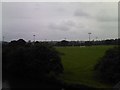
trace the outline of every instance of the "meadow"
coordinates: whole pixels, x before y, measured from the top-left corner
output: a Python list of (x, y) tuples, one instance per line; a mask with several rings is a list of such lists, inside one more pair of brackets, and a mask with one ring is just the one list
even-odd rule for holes
[(57, 47), (57, 50), (62, 53), (63, 53), (62, 58), (62, 63), (64, 67), (64, 74), (61, 76), (64, 81), (68, 83), (76, 83), (85, 85), (98, 88), (108, 88), (112, 86), (106, 83), (100, 82), (100, 81), (96, 79), (94, 75), (95, 75), (94, 67), (96, 64), (109, 48), (111, 48), (114, 46), (88, 46), (84, 47), (76, 46), (71, 46), (69, 47)]

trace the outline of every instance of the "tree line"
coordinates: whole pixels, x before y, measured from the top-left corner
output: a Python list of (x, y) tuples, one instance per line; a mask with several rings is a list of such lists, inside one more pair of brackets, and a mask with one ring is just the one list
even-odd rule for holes
[(54, 44), (56, 46), (85, 46), (98, 45), (118, 45), (120, 43), (120, 39), (106, 39), (108, 40), (94, 41), (71, 41), (63, 40)]
[[(105, 40), (99, 40), (93, 41), (95, 40), (91, 41), (70, 41), (66, 40), (56, 41), (37, 41), (33, 42), (29, 41), (25, 43), (29, 43), (28, 44), (32, 43), (34, 44), (35, 43), (48, 44), (49, 44), (53, 46), (85, 46), (98, 45), (119, 45), (120, 43), (120, 39), (107, 39)], [(3, 44), (7, 44), (9, 42), (3, 42)], [(15, 40), (11, 42), (13, 43), (17, 42), (15, 41)]]

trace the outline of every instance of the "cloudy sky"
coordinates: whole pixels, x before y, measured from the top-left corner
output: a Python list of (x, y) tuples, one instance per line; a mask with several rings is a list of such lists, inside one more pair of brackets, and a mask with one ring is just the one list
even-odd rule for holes
[(33, 2), (26, 2), (28, 3), (22, 2), (15, 3), (11, 2), (4, 3), (2, 5), (2, 23), (3, 36), (4, 36), (6, 41), (9, 41), (17, 39), (22, 38), (28, 41), (29, 40), (33, 40), (33, 35), (36, 35), (36, 40), (61, 40), (65, 38), (68, 40), (88, 40), (88, 33), (91, 32), (91, 40), (95, 39), (97, 36), (99, 40), (103, 39), (118, 38), (118, 3), (108, 2), (100, 2), (102, 3), (94, 2), (67, 2), (55, 2), (44, 2), (46, 3), (41, 2), (37, 3)]

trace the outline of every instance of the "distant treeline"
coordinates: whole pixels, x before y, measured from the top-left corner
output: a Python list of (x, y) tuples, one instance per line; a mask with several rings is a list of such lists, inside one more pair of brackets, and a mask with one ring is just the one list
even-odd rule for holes
[[(54, 46), (85, 46), (98, 45), (116, 45), (120, 44), (120, 39), (105, 39), (107, 40), (103, 40), (89, 41), (69, 41), (65, 40), (57, 41), (37, 41), (33, 42), (29, 41), (25, 43), (32, 44), (37, 43), (46, 44), (46, 43), (51, 45)], [(15, 39), (14, 41), (10, 41), (13, 43), (16, 43)], [(7, 44), (9, 42), (3, 42), (3, 44)]]
[(59, 42), (58, 42), (54, 45), (59, 46), (85, 46), (98, 45), (118, 45), (119, 43), (119, 41), (120, 39), (106, 39), (108, 40), (95, 41), (69, 41), (63, 40)]

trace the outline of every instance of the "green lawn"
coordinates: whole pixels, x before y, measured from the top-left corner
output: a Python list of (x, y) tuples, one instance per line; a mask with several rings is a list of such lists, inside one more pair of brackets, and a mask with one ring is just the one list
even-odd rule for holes
[(64, 73), (62, 77), (63, 78), (65, 82), (73, 83), (77, 83), (86, 85), (99, 88), (112, 87), (109, 85), (104, 83), (100, 83), (99, 81), (94, 78), (94, 71), (93, 69), (95, 65), (98, 61), (100, 57), (102, 57), (105, 53), (106, 49), (107, 51), (108, 49), (114, 47), (112, 46), (98, 46), (82, 47), (74, 47), (70, 46), (72, 47), (57, 47), (57, 50), (60, 52), (65, 54), (63, 55), (62, 56), (62, 61), (64, 68)]

